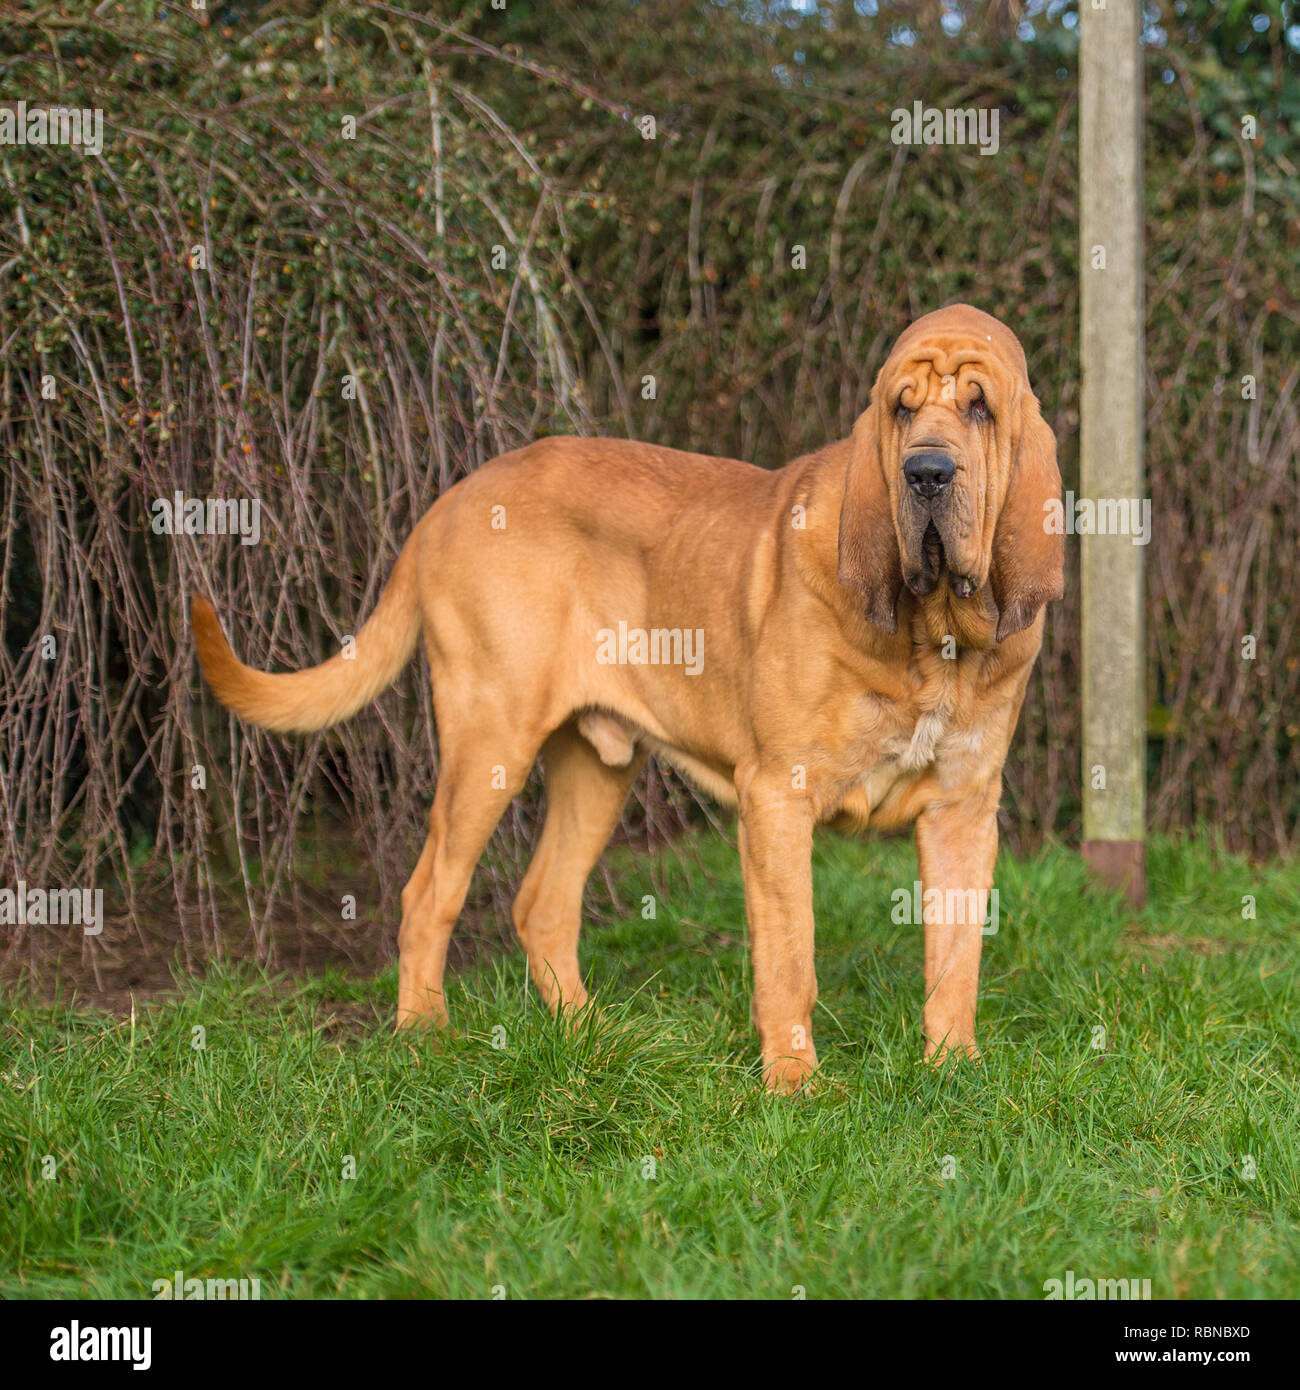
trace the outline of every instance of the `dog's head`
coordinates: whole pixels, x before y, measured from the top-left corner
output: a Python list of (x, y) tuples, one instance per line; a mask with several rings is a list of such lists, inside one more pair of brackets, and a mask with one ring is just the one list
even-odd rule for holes
[(903, 585), (920, 598), (947, 584), (958, 599), (991, 600), (997, 606), (997, 641), (1028, 627), (1043, 604), (1063, 595), (1064, 540), (1059, 528), (1048, 531), (1046, 502), (1061, 495), (1054, 436), (1043, 420), (1028, 380), (1025, 355), (1016, 336), (1000, 321), (968, 305), (956, 305), (923, 316), (902, 333), (875, 380), (869, 408), (855, 424), (839, 529), (839, 582), (863, 593), (867, 619), (888, 632), (896, 631), (898, 599)]

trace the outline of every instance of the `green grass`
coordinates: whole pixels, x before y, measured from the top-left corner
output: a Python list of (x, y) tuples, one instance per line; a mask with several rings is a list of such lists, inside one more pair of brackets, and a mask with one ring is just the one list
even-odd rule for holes
[[(889, 892), (915, 874), (910, 845), (823, 840), (817, 847), (820, 1093), (791, 1102), (762, 1093), (749, 1014), (741, 887), (734, 854), (717, 836), (702, 837), (697, 856), (668, 860), (655, 921), (640, 920), (648, 866), (616, 855), (617, 882), (636, 915), (587, 930), (583, 951), (606, 1015), (570, 1033), (550, 1020), (528, 992), (522, 955), (495, 958), (457, 982), (451, 997), (456, 1034), (439, 1042), (391, 1036), (396, 978), (271, 981), (246, 973), (224, 973), (126, 1021), (12, 1000), (0, 1050), (1, 1296), (150, 1297), (153, 1280), (172, 1277), (259, 1277), (262, 1296), (493, 1297), (721, 1297), (960, 1297), (1040, 1298), (1049, 1277), (1150, 1278), (1154, 1297), (1296, 1297), (1300, 1292), (1300, 1036), (1296, 997), (1300, 878), (1294, 865), (1252, 867), (1200, 843), (1152, 845), (1149, 908), (1137, 916), (1088, 890), (1076, 855), (1056, 847), (1030, 862), (1000, 859), (1001, 931), (986, 942), (980, 1027), (984, 1064), (936, 1070), (920, 1065), (921, 935), (891, 922)], [(1257, 920), (1241, 918), (1243, 894), (1255, 896)]]

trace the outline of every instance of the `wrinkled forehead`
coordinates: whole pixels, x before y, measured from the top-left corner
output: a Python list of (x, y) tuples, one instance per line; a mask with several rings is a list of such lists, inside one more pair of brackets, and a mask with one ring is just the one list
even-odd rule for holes
[(886, 370), (892, 373), (925, 363), (940, 375), (956, 375), (964, 364), (983, 366), (996, 372), (998, 368), (1025, 376), (1027, 371), (1023, 350), (1016, 336), (996, 318), (965, 306), (958, 306), (923, 316), (907, 328), (897, 340), (885, 365)]

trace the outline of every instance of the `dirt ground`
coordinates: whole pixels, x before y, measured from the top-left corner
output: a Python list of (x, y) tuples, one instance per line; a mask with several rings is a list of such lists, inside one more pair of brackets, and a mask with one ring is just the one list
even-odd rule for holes
[[(202, 977), (210, 962), (251, 962), (292, 977), (316, 976), (333, 967), (354, 976), (369, 977), (396, 961), (400, 902), (359, 910), (357, 921), (339, 920), (339, 902), (348, 892), (361, 904), (377, 902), (375, 878), (350, 866), (296, 892), (296, 904), (266, 924), (259, 941), (250, 921), (248, 902), (241, 892), (229, 891), (218, 905), (219, 931), (201, 923), (197, 911), (181, 919), (170, 884), (138, 903), (136, 914), (106, 910), (102, 933), (90, 937), (75, 927), (4, 928), (0, 936), (0, 995), (12, 992), (127, 1016), (135, 1004), (176, 994), (178, 977)], [(451, 942), (448, 969), (461, 970), (487, 952), (515, 945), (509, 910), (515, 884), (481, 866)], [(603, 865), (593, 875), (587, 909), (603, 916), (617, 896)], [(666, 847), (679, 837), (630, 835), (618, 832), (613, 841), (647, 854)]]
[[(325, 912), (283, 916), (268, 923), (259, 948), (243, 902), (223, 905), (220, 913), (221, 931), (204, 939), (196, 921), (179, 925), (174, 902), (160, 902), (139, 914), (135, 924), (127, 914), (106, 914), (102, 932), (93, 938), (74, 928), (34, 928), (0, 948), (0, 992), (17, 992), (124, 1016), (137, 1004), (174, 995), (182, 977), (202, 977), (209, 962), (251, 962), (292, 977), (319, 975), (331, 968), (368, 978), (395, 960), (399, 907), (389, 921), (331, 921)], [(460, 968), (501, 942), (499, 924), (489, 903), (469, 907), (453, 939), (449, 967)], [(337, 893), (322, 894), (336, 912), (340, 895), (356, 889), (341, 885)]]
[[(344, 821), (332, 828), (316, 826), (286, 895), (290, 903), (256, 932), (242, 880), (229, 873), (217, 889), (216, 928), (194, 908), (180, 914), (175, 886), (164, 873), (137, 891), (134, 913), (106, 902), (102, 933), (89, 937), (76, 927), (0, 928), (0, 996), (15, 994), (128, 1016), (134, 1005), (176, 994), (178, 979), (202, 977), (211, 962), (251, 962), (292, 978), (317, 976), (331, 969), (367, 979), (395, 962), (401, 909), (396, 889), (386, 901), (374, 866), (359, 853), (356, 834)], [(527, 863), (527, 852), (515, 862), (490, 848), (480, 862), (450, 944), (447, 967), (458, 972), (493, 950), (517, 948), (509, 908)], [(628, 849), (655, 862), (660, 854), (688, 854), (689, 832), (707, 822), (729, 833), (689, 790), (679, 789), (669, 797), (657, 777), (611, 838), (610, 849)], [(592, 872), (584, 905), (584, 920), (597, 921), (625, 909), (607, 858)], [(339, 906), (346, 893), (357, 902), (357, 920), (342, 921)], [(355, 1009), (351, 1004), (337, 1004), (341, 1016)]]

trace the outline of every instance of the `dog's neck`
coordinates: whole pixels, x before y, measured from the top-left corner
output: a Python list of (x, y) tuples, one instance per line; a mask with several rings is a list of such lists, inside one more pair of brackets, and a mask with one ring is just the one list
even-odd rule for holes
[(919, 628), (930, 643), (941, 648), (954, 647), (958, 650), (991, 650), (996, 644), (997, 611), (992, 601), (988, 582), (969, 598), (959, 598), (951, 591), (946, 574), (932, 593), (922, 598), (910, 595), (905, 588), (899, 602), (899, 620), (901, 626), (906, 605), (903, 597), (910, 599), (914, 616), (913, 629), (915, 643)]

